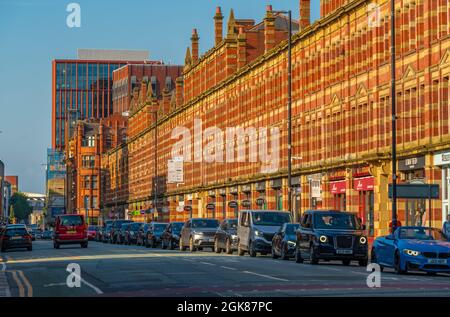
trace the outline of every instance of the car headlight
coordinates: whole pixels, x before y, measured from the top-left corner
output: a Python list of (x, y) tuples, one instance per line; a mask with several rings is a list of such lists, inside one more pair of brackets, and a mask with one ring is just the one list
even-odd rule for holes
[(237, 235), (231, 235), (231, 237), (233, 240), (237, 239)]
[(322, 235), (322, 236), (319, 237), (319, 241), (322, 243), (326, 243), (328, 240), (327, 236)]
[(361, 236), (359, 240), (360, 244), (366, 244), (367, 242), (367, 238), (363, 236)]
[(414, 256), (415, 257), (420, 255), (421, 253), (418, 251), (406, 249), (405, 248), (403, 252), (408, 255), (410, 256)]
[(288, 247), (295, 247), (296, 246), (296, 242), (292, 241), (288, 241), (287, 244), (288, 242)]
[(255, 235), (257, 236), (261, 236), (262, 237), (263, 236), (263, 232), (256, 230), (255, 231)]

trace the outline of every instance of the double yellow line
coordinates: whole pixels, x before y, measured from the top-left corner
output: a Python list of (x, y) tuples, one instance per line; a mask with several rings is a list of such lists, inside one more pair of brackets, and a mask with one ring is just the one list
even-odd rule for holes
[[(14, 280), (18, 287), (19, 293), (19, 297), (29, 297), (33, 297), (33, 289), (30, 282), (29, 282), (22, 270), (13, 270), (11, 271), (6, 271), (11, 273)], [(25, 296), (25, 287), (27, 295)]]

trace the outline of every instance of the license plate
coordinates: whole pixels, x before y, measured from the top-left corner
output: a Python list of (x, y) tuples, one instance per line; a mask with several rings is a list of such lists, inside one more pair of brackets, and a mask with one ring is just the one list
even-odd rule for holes
[(11, 240), (19, 240), (23, 238), (20, 236), (14, 236), (16, 237), (11, 237)]
[(73, 230), (70, 231), (67, 231), (68, 234), (74, 234), (77, 232)]
[(338, 254), (342, 254), (346, 255), (353, 254), (353, 250), (349, 250), (340, 249), (336, 250), (337, 255)]
[(428, 259), (428, 264), (432, 264), (443, 265), (447, 264), (447, 260), (445, 259)]

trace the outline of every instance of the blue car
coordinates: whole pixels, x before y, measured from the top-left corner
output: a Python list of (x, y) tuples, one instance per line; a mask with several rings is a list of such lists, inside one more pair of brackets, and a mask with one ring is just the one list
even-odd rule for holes
[(420, 227), (414, 227), (399, 227), (394, 233), (387, 236), (380, 237), (375, 240), (372, 248), (371, 261), (380, 265), (381, 270), (385, 267), (390, 267), (394, 268), (397, 274), (405, 274), (409, 271), (424, 271), (431, 275), (441, 272), (450, 272), (450, 243), (445, 235), (439, 230), (434, 228)]

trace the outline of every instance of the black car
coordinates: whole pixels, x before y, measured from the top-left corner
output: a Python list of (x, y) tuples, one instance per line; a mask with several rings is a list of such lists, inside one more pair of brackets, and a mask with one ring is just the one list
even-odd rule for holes
[(272, 249), (271, 253), (273, 258), (276, 259), (280, 257), (284, 260), (287, 260), (295, 255), (296, 243), (296, 231), (299, 227), (299, 224), (291, 223), (286, 223), (281, 226), (279, 230), (274, 236), (272, 240)]
[(101, 240), (104, 244), (105, 243), (111, 242), (112, 234), (111, 236), (112, 230), (112, 223), (110, 224), (108, 224), (101, 229)]
[(300, 227), (297, 231), (295, 258), (297, 263), (301, 263), (306, 259), (312, 264), (316, 264), (321, 260), (338, 260), (342, 261), (344, 265), (349, 265), (353, 259), (358, 261), (360, 266), (367, 266), (368, 260), (368, 241), (365, 235), (365, 227), (355, 213), (332, 210), (309, 210), (303, 214), (300, 225)]
[(234, 219), (226, 219), (221, 222), (216, 232), (214, 242), (214, 251), (219, 254), (223, 250), (228, 254), (232, 254), (237, 248), (237, 243), (238, 241), (237, 236), (237, 232), (238, 218)]
[(179, 242), (181, 230), (184, 224), (184, 222), (171, 222), (166, 228), (162, 234), (161, 237), (162, 242), (161, 243), (163, 249), (170, 248), (168, 249), (172, 250), (179, 247)]
[(208, 247), (213, 248), (214, 244), (214, 238), (217, 230), (219, 226), (219, 222), (215, 219), (201, 218), (194, 218), (188, 220), (184, 225), (181, 232), (180, 239), (180, 250), (183, 251), (188, 247), (191, 252), (198, 250), (202, 250), (204, 247)]
[(146, 233), (145, 245), (148, 249), (149, 247), (156, 248), (161, 242), (161, 236), (164, 231), (168, 225), (168, 223), (162, 223), (152, 222), (148, 227), (148, 229)]
[(125, 242), (126, 232), (129, 231), (129, 227), (130, 227), (132, 223), (130, 222), (124, 222), (126, 223), (122, 223), (120, 230), (117, 233), (116, 243), (119, 244), (124, 244)]
[(119, 234), (122, 224), (133, 222), (130, 220), (118, 219), (120, 220), (115, 220), (112, 225), (112, 227), (110, 235), (110, 242), (113, 243), (117, 243), (118, 241)]
[(18, 248), (25, 248), (29, 251), (32, 251), (32, 237), (30, 233), (25, 226), (11, 225), (7, 225), (0, 233), (0, 249), (2, 253), (9, 249)]
[(134, 222), (129, 225), (125, 233), (124, 244), (129, 245), (136, 244), (137, 242), (137, 238), (139, 229), (143, 223), (139, 222)]
[(146, 245), (146, 234), (150, 225), (149, 223), (142, 223), (139, 228), (137, 234), (137, 238), (136, 245), (138, 246), (142, 246)]

